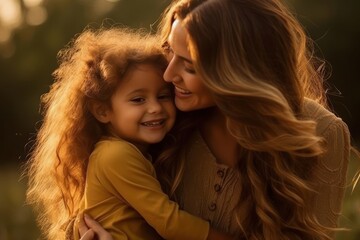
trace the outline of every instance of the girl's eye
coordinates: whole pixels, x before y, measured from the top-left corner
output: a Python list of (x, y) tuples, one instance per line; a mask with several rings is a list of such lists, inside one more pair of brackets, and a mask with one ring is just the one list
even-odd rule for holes
[(133, 98), (129, 101), (136, 103), (141, 103), (145, 101), (145, 98), (137, 97), (135, 98)]
[(172, 95), (173, 94), (169, 93), (164, 94), (166, 93), (160, 95), (159, 94), (158, 99), (163, 100), (172, 99)]

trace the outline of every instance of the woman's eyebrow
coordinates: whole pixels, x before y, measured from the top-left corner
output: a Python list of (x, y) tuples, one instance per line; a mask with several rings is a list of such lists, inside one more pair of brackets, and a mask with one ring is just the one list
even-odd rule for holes
[(180, 59), (190, 64), (193, 64), (192, 60), (189, 59), (179, 55), (177, 55)]
[[(176, 54), (180, 59), (190, 64), (193, 64), (192, 60), (189, 59), (180, 55)], [(175, 53), (169, 42), (170, 41), (166, 41), (163, 45), (164, 48), (165, 46), (169, 48), (170, 50), (171, 48), (171, 50), (175, 55)]]

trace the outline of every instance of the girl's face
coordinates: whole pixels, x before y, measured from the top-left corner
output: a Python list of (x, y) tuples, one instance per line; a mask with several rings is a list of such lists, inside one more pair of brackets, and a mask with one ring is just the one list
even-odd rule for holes
[(173, 96), (171, 87), (163, 80), (161, 71), (154, 66), (149, 64), (141, 64), (130, 68), (120, 83), (111, 99), (111, 109), (108, 109), (107, 114), (111, 129), (116, 135), (136, 145), (140, 148), (144, 145), (160, 142), (173, 126), (176, 115), (176, 110), (173, 101)]
[(209, 91), (204, 85), (200, 76), (195, 72), (188, 48), (187, 39), (187, 32), (179, 20), (175, 20), (172, 25), (170, 34), (168, 38), (169, 64), (164, 74), (165, 81), (170, 82), (175, 86), (175, 103), (178, 109), (182, 111), (189, 111), (207, 108), (215, 105)]

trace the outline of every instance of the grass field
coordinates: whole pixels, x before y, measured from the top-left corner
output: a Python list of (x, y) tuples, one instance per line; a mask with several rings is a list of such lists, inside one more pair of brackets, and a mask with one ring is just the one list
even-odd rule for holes
[(39, 239), (39, 232), (36, 226), (32, 209), (24, 204), (25, 196), (26, 184), (25, 180), (20, 181), (20, 171), (16, 167), (10, 166), (1, 166), (0, 171), (0, 189), (1, 193), (0, 198), (0, 240), (32, 240)]
[[(35, 218), (30, 207), (24, 204), (26, 184), (25, 180), (20, 180), (20, 171), (15, 167), (1, 166), (0, 171), (0, 240), (34, 240), (39, 239), (39, 231), (35, 223)], [(349, 229), (348, 231), (344, 231), (337, 234), (336, 240), (360, 240), (360, 183), (359, 183), (352, 194), (350, 185), (346, 193), (343, 209), (343, 215), (340, 220), (341, 227), (345, 227)], [(349, 182), (351, 182), (351, 177), (354, 176), (356, 169), (360, 169), (360, 163), (353, 160), (351, 160), (348, 174), (349, 178)]]

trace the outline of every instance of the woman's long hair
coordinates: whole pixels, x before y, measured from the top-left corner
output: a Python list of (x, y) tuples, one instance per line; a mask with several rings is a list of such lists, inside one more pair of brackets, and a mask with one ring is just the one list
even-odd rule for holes
[(64, 229), (68, 221), (78, 213), (79, 206), (84, 190), (86, 170), (90, 153), (94, 150), (94, 145), (104, 133), (104, 128), (93, 116), (89, 110), (89, 106), (95, 101), (110, 105), (110, 99), (118, 83), (129, 67), (135, 64), (148, 63), (153, 64), (162, 70), (166, 68), (167, 63), (158, 44), (158, 39), (142, 30), (134, 30), (112, 26), (109, 30), (105, 27), (93, 30), (89, 28), (80, 34), (62, 50), (58, 54), (60, 65), (53, 75), (55, 80), (48, 93), (44, 94), (41, 98), (43, 118), (30, 159), (27, 165), (26, 174), (29, 178), (29, 186), (27, 192), (27, 201), (34, 206), (38, 214), (38, 220), (42, 230), (47, 239), (64, 239)]
[[(321, 69), (323, 62), (313, 56), (312, 45), (298, 22), (279, 0), (180, 0), (173, 2), (165, 12), (160, 27), (163, 42), (167, 41), (172, 22), (179, 18), (189, 35), (189, 49), (196, 70), (212, 93), (217, 106), (226, 117), (228, 130), (236, 139), (241, 148), (238, 165), (242, 185), (241, 202), (249, 202), (250, 206), (246, 215), (237, 215), (237, 221), (245, 239), (283, 240), (288, 239), (331, 239), (327, 235), (328, 229), (317, 222), (310, 209), (312, 191), (311, 184), (307, 181), (310, 170), (323, 152), (323, 139), (317, 136), (315, 130), (317, 123), (301, 118), (304, 97), (312, 99), (326, 107), (326, 100)], [(179, 139), (176, 145), (168, 149), (167, 156), (160, 157), (157, 165), (158, 175), (166, 185), (164, 189), (173, 194), (181, 178), (184, 163), (178, 158), (174, 161), (174, 157), (179, 156), (179, 150), (195, 126), (196, 122), (191, 123), (192, 116), (188, 116), (183, 129), (175, 134)], [(176, 167), (181, 169), (169, 177), (168, 173), (174, 173)]]

